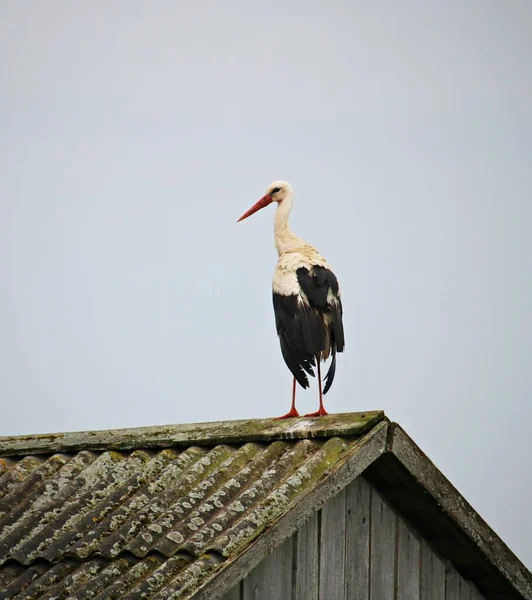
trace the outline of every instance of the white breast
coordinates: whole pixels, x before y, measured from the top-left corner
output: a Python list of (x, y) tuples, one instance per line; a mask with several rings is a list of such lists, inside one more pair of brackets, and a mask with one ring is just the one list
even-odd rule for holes
[(297, 276), (297, 270), (302, 267), (311, 270), (313, 266), (321, 266), (330, 270), (330, 267), (325, 259), (313, 248), (309, 245), (309, 250), (304, 252), (286, 252), (280, 256), (274, 272), (273, 281), (273, 292), (286, 296), (293, 295), (302, 295)]

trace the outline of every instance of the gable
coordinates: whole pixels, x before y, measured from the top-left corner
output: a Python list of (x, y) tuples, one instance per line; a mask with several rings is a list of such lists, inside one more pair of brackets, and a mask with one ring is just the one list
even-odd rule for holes
[(224, 596), (221, 600), (368, 600), (372, 599), (385, 600), (403, 599), (408, 600), (486, 600), (474, 584), (460, 576), (449, 561), (444, 560), (419, 533), (412, 529), (406, 521), (362, 475), (333, 498), (301, 528), (266, 558), (246, 577)]

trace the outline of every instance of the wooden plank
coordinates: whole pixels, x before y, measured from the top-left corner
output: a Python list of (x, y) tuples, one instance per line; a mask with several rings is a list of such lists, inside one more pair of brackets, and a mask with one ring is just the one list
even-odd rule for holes
[(461, 578), (457, 571), (454, 569), (450, 563), (446, 563), (446, 570), (445, 575), (446, 587), (445, 600), (461, 600), (460, 589)]
[(346, 587), (345, 596), (347, 600), (369, 600), (370, 531), (371, 515), (371, 485), (360, 475), (356, 480), (349, 485), (346, 490), (346, 568), (345, 572), (346, 580)]
[(344, 596), (345, 562), (345, 539), (346, 517), (346, 491), (344, 488), (321, 509), (321, 523), (319, 555), (320, 568), (319, 577), (319, 597), (322, 598), (343, 600)]
[(471, 584), (471, 600), (485, 600), (484, 596), (483, 596), (475, 586)]
[(397, 597), (412, 600), (419, 600), (420, 596), (420, 541), (412, 532), (400, 517), (398, 523), (397, 565)]
[(372, 600), (394, 600), (395, 577), (396, 535), (396, 516), (394, 512), (384, 501), (378, 492), (373, 487), (371, 495), (371, 536), (370, 559), (370, 587)]
[(295, 600), (318, 600), (319, 596), (319, 559), (318, 516), (316, 513), (296, 534), (296, 567), (294, 575), (295, 579)]
[(292, 580), (293, 538), (291, 537), (275, 550), (267, 557), (244, 579), (243, 586), (243, 600), (271, 600), (275, 598), (279, 600), (292, 600)]
[(470, 583), (461, 577), (460, 580), (460, 600), (471, 600), (471, 588)]
[(421, 540), (421, 600), (445, 600), (445, 564), (433, 550), (425, 540)]
[(468, 581), (461, 577), (461, 576), (450, 563), (446, 563), (446, 593), (445, 600), (471, 600), (475, 598), (478, 600), (478, 598), (482, 599), (481, 595), (473, 596), (473, 588), (478, 595), (478, 590)]
[(221, 600), (242, 600), (241, 590), (242, 584), (238, 583), (233, 589), (222, 597)]
[(364, 413), (333, 414), (316, 418), (303, 417), (295, 419), (276, 420), (272, 419), (260, 419), (142, 427), (123, 429), (0, 437), (0, 456), (72, 451), (85, 449), (94, 450), (127, 449), (206, 444), (211, 445), (221, 443), (242, 443), (252, 441), (271, 441), (279, 439), (301, 439), (321, 437), (360, 435), (366, 432), (384, 418), (383, 411), (369, 411)]

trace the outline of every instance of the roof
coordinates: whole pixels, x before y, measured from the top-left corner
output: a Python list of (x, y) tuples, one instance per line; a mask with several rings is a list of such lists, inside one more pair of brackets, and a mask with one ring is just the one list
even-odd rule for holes
[(242, 421), (0, 438), (0, 537), (0, 599), (88, 598), (213, 599), (226, 592), (335, 494), (363, 472), (433, 543), (480, 587), (517, 598), (532, 598), (532, 579), (529, 572), (397, 425), (389, 422), (381, 411), (310, 418)]

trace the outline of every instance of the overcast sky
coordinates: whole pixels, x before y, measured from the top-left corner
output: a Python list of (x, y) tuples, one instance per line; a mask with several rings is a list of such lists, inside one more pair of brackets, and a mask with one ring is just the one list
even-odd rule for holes
[[(524, 562), (532, 566), (531, 476), (532, 312), (532, 7), (530, 0), (456, 0), (256, 2), (25, 1), (3, 0), (0, 4), (0, 270), (0, 367), (1, 435), (274, 416), (289, 410), (291, 378), (279, 351), (271, 303), (271, 279), (276, 260), (272, 230), (273, 206), (236, 225), (236, 220), (276, 178), (291, 181), (296, 193), (291, 227), (318, 248), (331, 263), (342, 285), (347, 345), (325, 405), (331, 413), (383, 408), (391, 420), (397, 420)], [(316, 387), (298, 394), (301, 411), (317, 410)]]

